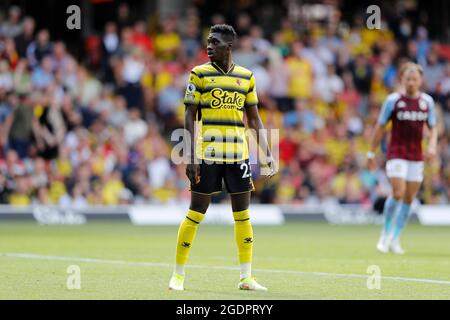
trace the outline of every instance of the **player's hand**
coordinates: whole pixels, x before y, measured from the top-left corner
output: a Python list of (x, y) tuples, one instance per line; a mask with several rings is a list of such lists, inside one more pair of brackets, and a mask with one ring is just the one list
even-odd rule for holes
[(193, 163), (195, 164), (187, 164), (186, 170), (186, 174), (191, 183), (192, 184), (196, 184), (200, 182), (200, 166), (201, 165)]
[(371, 151), (368, 151), (366, 155), (367, 163), (366, 165), (368, 170), (373, 172), (374, 171), (377, 169), (377, 165), (375, 152)]
[(436, 152), (436, 147), (432, 146), (429, 146), (426, 151), (424, 157), (426, 161), (432, 161), (436, 156), (437, 150)]
[(271, 156), (270, 156), (266, 158), (266, 162), (267, 163), (263, 164), (262, 169), (264, 169), (264, 173), (261, 173), (269, 178), (270, 178), (275, 175), (276, 171), (277, 171), (275, 161), (273, 157)]
[(370, 158), (372, 159), (367, 159), (367, 169), (370, 171), (375, 171), (377, 169), (377, 165), (376, 160), (375, 158)]

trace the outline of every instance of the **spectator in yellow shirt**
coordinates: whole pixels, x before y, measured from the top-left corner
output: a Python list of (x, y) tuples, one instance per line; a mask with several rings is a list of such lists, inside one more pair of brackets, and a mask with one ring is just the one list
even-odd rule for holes
[(308, 60), (302, 57), (303, 44), (299, 41), (293, 43), (291, 50), (291, 56), (287, 58), (286, 63), (287, 67), (289, 71), (289, 77), (288, 96), (291, 98), (308, 98), (311, 96), (312, 88), (312, 84), (313, 76), (312, 67)]
[(14, 192), (10, 195), (9, 202), (12, 206), (27, 206), (31, 204), (31, 198), (29, 194), (30, 189), (30, 185), (29, 180), (26, 176), (16, 176), (15, 180), (16, 184)]
[(108, 205), (118, 205), (120, 198), (120, 193), (125, 187), (122, 181), (122, 173), (118, 170), (116, 170), (111, 173), (110, 178), (106, 177), (103, 187), (102, 196), (103, 204)]
[(163, 22), (162, 27), (162, 33), (157, 35), (155, 41), (156, 53), (157, 57), (165, 61), (172, 61), (176, 59), (180, 50), (181, 40), (180, 36), (176, 33), (176, 27), (177, 27), (175, 18), (168, 18)]

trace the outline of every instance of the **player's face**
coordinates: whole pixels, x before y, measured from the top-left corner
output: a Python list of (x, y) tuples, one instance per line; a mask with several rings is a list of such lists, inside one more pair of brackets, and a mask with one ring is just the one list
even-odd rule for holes
[(408, 94), (414, 94), (418, 92), (422, 84), (422, 78), (420, 74), (417, 70), (407, 70), (409, 71), (405, 71), (405, 73), (403, 76), (403, 84)]
[(222, 34), (216, 33), (210, 33), (207, 40), (207, 52), (209, 59), (213, 62), (218, 62), (226, 60), (228, 58), (229, 50), (229, 42), (228, 42), (223, 38)]

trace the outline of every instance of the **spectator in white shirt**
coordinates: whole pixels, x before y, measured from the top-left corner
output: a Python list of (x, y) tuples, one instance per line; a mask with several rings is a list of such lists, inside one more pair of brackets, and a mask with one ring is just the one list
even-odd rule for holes
[(142, 49), (135, 48), (131, 53), (124, 58), (122, 68), (122, 73), (121, 73), (123, 85), (120, 89), (120, 93), (126, 98), (128, 108), (139, 108), (143, 116), (144, 112), (143, 92), (142, 87), (140, 82), (145, 70), (145, 64)]
[(125, 124), (124, 128), (125, 140), (129, 147), (130, 146), (134, 145), (138, 140), (146, 136), (148, 129), (147, 123), (140, 118), (140, 113), (138, 109), (134, 108), (129, 111), (129, 120)]
[(446, 65), (444, 72), (444, 76), (441, 78), (440, 85), (441, 93), (442, 95), (446, 95), (450, 94), (450, 63), (449, 61)]
[(270, 89), (272, 85), (272, 81), (271, 76), (268, 70), (269, 64), (269, 60), (267, 59), (261, 64), (256, 65), (253, 69), (253, 73), (257, 84), (256, 89), (259, 96), (264, 96), (269, 94)]
[(9, 21), (4, 22), (0, 27), (0, 35), (2, 35), (5, 37), (9, 38), (13, 38), (21, 34), (23, 30), (23, 28), (22, 24), (20, 20), (21, 14), (21, 9), (17, 6), (13, 6), (9, 9), (8, 20)]
[(344, 88), (344, 84), (341, 78), (335, 73), (335, 69), (334, 65), (330, 64), (327, 67), (327, 73), (323, 76), (317, 77), (315, 81), (315, 90), (318, 95), (326, 102), (331, 103), (336, 99), (336, 95), (342, 92)]

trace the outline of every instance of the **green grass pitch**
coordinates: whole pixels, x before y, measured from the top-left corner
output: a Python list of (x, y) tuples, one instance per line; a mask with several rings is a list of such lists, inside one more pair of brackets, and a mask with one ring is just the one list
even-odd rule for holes
[[(81, 226), (42, 226), (32, 223), (0, 223), (0, 299), (240, 299), (450, 299), (450, 227), (424, 227), (416, 224), (408, 225), (403, 238), (403, 245), (407, 252), (405, 256), (385, 255), (376, 252), (375, 246), (379, 233), (379, 226), (337, 226), (324, 223), (291, 223), (281, 226), (255, 226), (254, 274), (261, 283), (269, 288), (269, 292), (246, 292), (237, 290), (239, 274), (232, 226), (200, 225), (191, 253), (190, 266), (187, 270), (184, 292), (174, 292), (166, 289), (171, 272), (178, 226), (134, 226), (128, 223), (91, 223)], [(67, 269), (69, 265), (78, 265), (81, 271), (81, 290), (69, 290), (66, 285), (68, 276)], [(370, 265), (377, 265), (381, 271), (380, 289), (367, 289), (367, 270)]]

